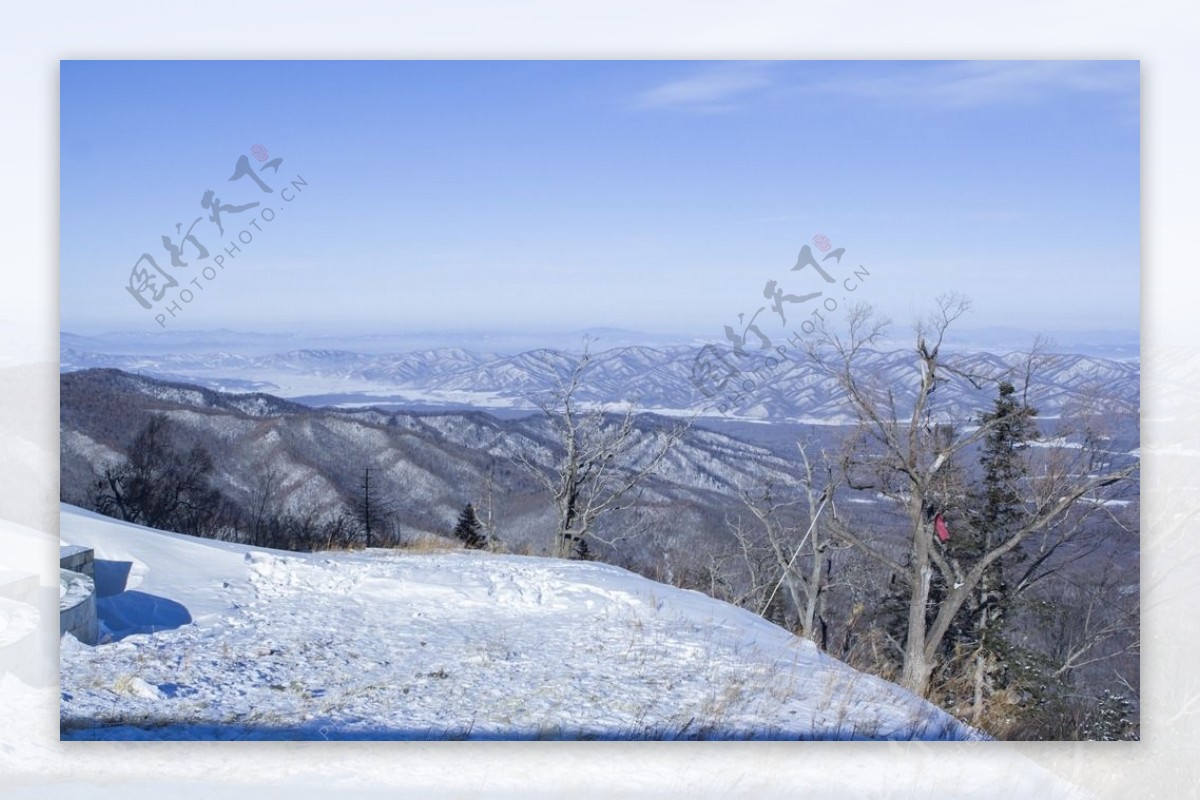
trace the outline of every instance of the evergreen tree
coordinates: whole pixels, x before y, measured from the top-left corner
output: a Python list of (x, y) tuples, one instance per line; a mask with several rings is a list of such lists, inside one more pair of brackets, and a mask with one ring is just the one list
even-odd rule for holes
[(474, 508), (472, 504), (468, 503), (461, 512), (453, 532), (454, 536), (461, 540), (466, 548), (473, 549), (483, 549), (486, 544), (486, 539), (482, 532), (482, 527)]
[[(984, 441), (980, 458), (982, 481), (973, 504), (975, 511), (971, 516), (971, 536), (959, 544), (959, 558), (974, 562), (1010, 536), (1020, 525), (1025, 511), (1020, 486), (1029, 472), (1022, 453), (1036, 436), (1035, 410), (1020, 398), (1012, 384), (1005, 381), (1000, 383), (993, 409), (982, 417), (983, 424), (992, 426)], [(972, 601), (964, 607), (955, 623), (954, 637), (961, 652), (971, 654), (973, 720), (977, 722), (983, 712), (984, 697), (1008, 682), (1003, 674), (1004, 655), (1013, 649), (1004, 640), (1001, 632), (1006, 614), (1015, 599), (1005, 575), (1006, 563), (1010, 566), (1022, 557), (1016, 554), (992, 563), (978, 584)]]
[[(1028, 472), (1022, 453), (1037, 433), (1034, 421), (1036, 411), (1019, 398), (1011, 382), (1001, 382), (993, 411), (983, 416), (984, 424), (995, 421), (995, 425), (986, 437), (980, 460), (983, 471), (983, 480), (974, 521), (976, 555), (982, 555), (1009, 536), (1019, 526), (1025, 510), (1019, 486)], [(1004, 560), (996, 560), (981, 583), (978, 598), (981, 606), (992, 611), (987, 620), (989, 625), (999, 622), (1008, 593), (1003, 574)]]

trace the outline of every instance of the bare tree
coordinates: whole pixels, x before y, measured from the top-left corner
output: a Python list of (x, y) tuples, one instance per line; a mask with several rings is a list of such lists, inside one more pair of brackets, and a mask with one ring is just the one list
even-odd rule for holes
[(214, 464), (211, 454), (201, 446), (182, 447), (179, 425), (162, 414), (154, 414), (134, 438), (129, 448), (126, 461), (117, 467), (107, 469), (97, 488), (95, 503), (97, 510), (105, 514), (118, 513), (123, 519), (148, 526), (202, 536), (211, 536), (221, 530), (225, 504), (221, 493), (213, 487), (211, 480)]
[(496, 537), (495, 510), (495, 463), (490, 461), (484, 479), (479, 520), (482, 528), (486, 550), (492, 551), (497, 549), (499, 542)]
[(348, 547), (354, 536), (357, 524), (352, 515), (342, 512), (326, 523), (317, 542), (325, 551), (340, 547)]
[(772, 486), (739, 492), (740, 497), (757, 524), (753, 533), (739, 522), (735, 522), (732, 529), (740, 548), (749, 579), (748, 590), (738, 602), (765, 617), (783, 590), (796, 616), (795, 624), (802, 635), (824, 645), (823, 626), (819, 625), (830, 568), (826, 553), (831, 543), (820, 525), (823, 514), (831, 502), (834, 485), (832, 471), (826, 469), (824, 477), (818, 475), (819, 468), (810, 460), (804, 443), (797, 443), (803, 467), (802, 484), (805, 498), (785, 498)]
[(358, 487), (352, 503), (353, 514), (363, 535), (365, 547), (370, 548), (377, 543), (381, 535), (388, 535), (391, 531), (395, 509), (393, 502), (385, 495), (378, 478), (372, 476), (372, 468), (368, 467), (363, 469), (362, 480)]
[(263, 465), (255, 474), (247, 510), (248, 544), (257, 547), (267, 546), (268, 533), (273, 522), (281, 516), (281, 505), (280, 492), (282, 481), (282, 472), (273, 465)]
[[(1100, 492), (1126, 481), (1136, 470), (1136, 464), (1118, 468), (1097, 458), (1097, 451), (1085, 446), (1048, 448), (1046, 460), (1021, 488), (1020, 522), (972, 561), (951, 560), (935, 535), (930, 512), (949, 491), (946, 478), (954, 460), (1007, 420), (1006, 416), (954, 420), (950, 411), (936, 407), (936, 390), (950, 380), (966, 381), (978, 387), (996, 378), (969, 374), (942, 354), (946, 330), (969, 310), (969, 301), (954, 295), (938, 297), (935, 313), (917, 325), (909, 398), (897, 400), (895, 386), (876, 383), (863, 361), (887, 330), (888, 322), (864, 306), (849, 310), (849, 333), (841, 333), (825, 324), (811, 341), (809, 352), (817, 369), (835, 378), (858, 420), (858, 455), (844, 459), (843, 478), (852, 489), (873, 491), (893, 501), (901, 508), (907, 530), (901, 556), (881, 543), (858, 535), (852, 522), (835, 515), (830, 522), (832, 531), (901, 578), (909, 589), (901, 684), (921, 696), (927, 696), (941, 646), (955, 616), (974, 595), (990, 566), (1037, 534), (1069, 539), (1079, 532), (1081, 518), (1101, 504)], [(931, 611), (931, 586), (936, 575), (947, 590)]]
[(560, 558), (586, 558), (591, 539), (613, 546), (630, 535), (602, 539), (595, 530), (598, 519), (624, 505), (659, 467), (689, 426), (683, 423), (656, 425), (639, 419), (632, 401), (619, 410), (616, 405), (583, 403), (579, 397), (592, 357), (586, 344), (583, 353), (566, 370), (555, 374), (556, 389), (534, 401), (543, 412), (555, 440), (549, 466), (538, 463), (529, 453), (519, 454), (515, 460), (552, 495), (557, 519), (553, 553)]
[(1117, 570), (1106, 570), (1091, 587), (1075, 586), (1071, 605), (1058, 623), (1062, 630), (1055, 642), (1055, 649), (1052, 655), (1055, 677), (1068, 676), (1094, 664), (1108, 661), (1118, 656), (1138, 653), (1140, 646), (1138, 631), (1140, 607), (1136, 595), (1125, 597), (1117, 583), (1123, 578)]

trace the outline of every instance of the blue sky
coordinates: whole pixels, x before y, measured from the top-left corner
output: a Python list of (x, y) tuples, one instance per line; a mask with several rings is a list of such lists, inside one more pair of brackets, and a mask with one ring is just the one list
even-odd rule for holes
[[(154, 316), (196, 277), (191, 298), (167, 324), (170, 328), (374, 332), (444, 329), (565, 330), (599, 325), (713, 336), (763, 306), (767, 280), (796, 295), (826, 289), (813, 270), (790, 271), (801, 248), (822, 233), (847, 253), (828, 269), (840, 283), (860, 263), (871, 272), (856, 294), (902, 322), (922, 312), (940, 292), (958, 291), (974, 299), (970, 325), (1064, 330), (1137, 329), (1139, 322), (1139, 67), (1135, 62), (158, 62), (62, 62), (61, 71), (61, 327), (71, 331), (161, 330)], [(209, 281), (189, 245), (180, 254), (189, 266), (173, 268), (160, 239), (201, 216), (193, 231), (213, 257), (245, 230), (254, 237)], [(126, 290), (131, 268), (145, 251), (180, 282), (147, 311)], [(257, 174), (276, 191), (267, 196), (247, 178), (228, 182), (240, 155), (257, 171), (265, 164), (250, 153), (258, 143), (282, 163)], [(244, 213), (225, 212), (221, 236), (200, 199), (211, 188), (224, 204), (261, 203)], [(298, 176), (307, 184), (284, 203), (280, 192)], [(275, 220), (247, 227), (263, 207), (278, 210)], [(808, 310), (793, 303), (793, 321)]]

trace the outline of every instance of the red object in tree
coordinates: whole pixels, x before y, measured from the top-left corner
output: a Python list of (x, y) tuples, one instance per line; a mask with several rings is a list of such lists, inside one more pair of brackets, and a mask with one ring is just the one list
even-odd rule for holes
[(940, 513), (935, 516), (935, 529), (938, 539), (943, 543), (948, 542), (950, 535), (948, 529), (941, 514)]

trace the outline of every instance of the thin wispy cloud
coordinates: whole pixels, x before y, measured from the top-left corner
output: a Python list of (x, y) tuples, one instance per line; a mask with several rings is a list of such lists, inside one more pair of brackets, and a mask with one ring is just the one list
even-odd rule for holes
[(916, 103), (957, 108), (1002, 103), (1024, 103), (1041, 101), (1064, 92), (1102, 94), (1137, 98), (1138, 72), (1136, 63), (1125, 61), (995, 61), (991, 62), (950, 62), (916, 63), (897, 71), (895, 63), (882, 66), (870, 62), (848, 66), (844, 74), (801, 87), (804, 91), (857, 97), (895, 103)]
[(635, 107), (643, 109), (665, 109), (705, 113), (719, 113), (734, 110), (741, 99), (771, 84), (770, 65), (757, 62), (737, 62), (733, 63), (706, 66), (690, 75), (658, 85), (639, 94), (635, 100)]

